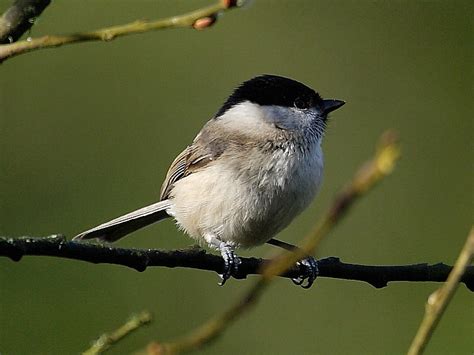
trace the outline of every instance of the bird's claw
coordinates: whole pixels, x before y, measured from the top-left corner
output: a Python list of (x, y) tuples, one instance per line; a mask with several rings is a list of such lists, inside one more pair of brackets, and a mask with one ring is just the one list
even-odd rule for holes
[(317, 260), (313, 257), (308, 257), (296, 263), (299, 268), (300, 268), (301, 272), (300, 276), (292, 279), (293, 283), (302, 287), (303, 288), (307, 289), (311, 287), (317, 277), (319, 273), (319, 269)]
[(219, 250), (224, 260), (224, 269), (223, 273), (218, 275), (221, 277), (221, 282), (219, 282), (219, 286), (223, 286), (230, 277), (234, 275), (238, 272), (239, 265), (241, 264), (241, 260), (235, 253), (232, 247), (222, 242), (219, 246)]

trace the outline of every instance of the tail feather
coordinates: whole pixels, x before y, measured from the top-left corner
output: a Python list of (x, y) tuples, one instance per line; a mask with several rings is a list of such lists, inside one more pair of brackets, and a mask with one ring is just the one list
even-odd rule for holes
[(74, 240), (89, 239), (96, 238), (107, 241), (113, 242), (137, 230), (166, 218), (169, 217), (167, 210), (170, 206), (169, 200), (164, 200), (129, 213), (102, 224), (79, 234), (72, 239)]

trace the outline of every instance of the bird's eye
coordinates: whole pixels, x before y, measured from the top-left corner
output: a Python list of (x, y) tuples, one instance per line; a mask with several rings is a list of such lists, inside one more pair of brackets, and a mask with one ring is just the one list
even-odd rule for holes
[(299, 109), (305, 109), (309, 107), (309, 103), (307, 99), (301, 97), (297, 97), (294, 102), (294, 106)]

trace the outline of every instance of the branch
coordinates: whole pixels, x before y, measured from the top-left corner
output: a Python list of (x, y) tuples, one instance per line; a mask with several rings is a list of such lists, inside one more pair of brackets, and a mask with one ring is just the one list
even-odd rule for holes
[(224, 0), (220, 0), (215, 4), (184, 14), (180, 15), (153, 21), (145, 20), (140, 20), (127, 24), (104, 28), (92, 31), (63, 35), (50, 35), (31, 39), (28, 41), (20, 41), (15, 43), (0, 45), (0, 63), (9, 58), (35, 50), (49, 48), (57, 47), (68, 44), (93, 41), (110, 41), (116, 38), (129, 35), (171, 28), (182, 28), (191, 27), (200, 30), (212, 26), (216, 21), (219, 14), (230, 9), (240, 6), (240, 1)]
[(440, 320), (446, 308), (453, 296), (459, 283), (471, 267), (469, 267), (474, 257), (474, 227), (472, 227), (465, 244), (446, 282), (440, 288), (430, 295), (426, 304), (425, 313), (424, 317), (416, 335), (408, 351), (408, 355), (417, 355), (423, 352), (433, 332)]
[(109, 349), (113, 345), (134, 331), (143, 326), (149, 324), (152, 320), (152, 315), (147, 311), (142, 312), (142, 313), (134, 315), (124, 324), (122, 326), (111, 333), (108, 334), (106, 333), (102, 335), (93, 343), (91, 347), (82, 353), (84, 355), (94, 355), (99, 354)]
[(46, 7), (50, 4), (51, 0), (15, 0), (11, 6), (6, 10), (0, 18), (0, 44), (11, 43), (16, 41), (27, 31), (32, 27), (35, 22), (37, 17), (43, 12)]
[[(104, 263), (125, 266), (141, 272), (148, 267), (167, 267), (171, 268), (180, 267), (212, 271), (219, 273), (223, 273), (223, 262), (220, 256), (207, 253), (204, 249), (192, 248), (183, 250), (129, 249), (113, 247), (108, 245), (69, 241), (63, 236), (57, 234), (43, 238), (25, 237), (14, 238), (0, 237), (0, 256), (8, 257), (14, 261), (20, 261), (23, 256), (49, 256), (90, 262), (96, 264)], [(384, 288), (388, 282), (400, 281), (421, 282), (444, 282), (447, 278), (452, 267), (441, 263), (433, 265), (421, 264), (394, 266), (373, 266), (344, 263), (335, 257), (319, 260), (320, 277), (325, 277), (366, 282), (377, 288)], [(239, 279), (245, 279), (248, 275), (261, 274), (262, 265), (268, 264), (269, 260), (252, 258), (242, 258), (242, 263), (239, 267), (239, 272), (235, 277)], [(474, 267), (469, 267), (461, 280), (470, 290), (474, 292)], [(281, 276), (287, 278), (294, 278), (300, 275), (299, 267), (294, 266)]]

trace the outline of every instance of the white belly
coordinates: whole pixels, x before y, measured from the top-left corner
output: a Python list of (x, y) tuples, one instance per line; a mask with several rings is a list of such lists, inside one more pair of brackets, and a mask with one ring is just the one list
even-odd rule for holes
[[(220, 157), (203, 169), (176, 182), (171, 194), (173, 204), (170, 212), (174, 215), (178, 225), (192, 237), (200, 241), (204, 241), (204, 236), (212, 235), (223, 241), (231, 242), (237, 247), (250, 247), (265, 243), (290, 223), (311, 202), (318, 190), (322, 178), (323, 162), (322, 152), (318, 143), (306, 154), (293, 150), (276, 150), (269, 160), (266, 154), (261, 156), (261, 161), (257, 164), (253, 164), (254, 168), (249, 168), (247, 164), (240, 166)], [(234, 162), (245, 162), (246, 157), (240, 157)]]

